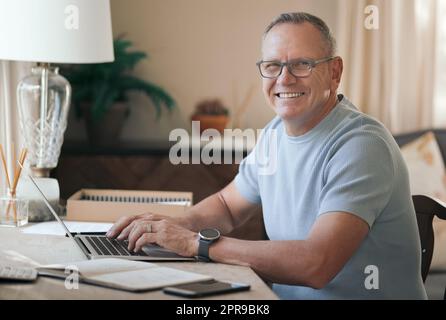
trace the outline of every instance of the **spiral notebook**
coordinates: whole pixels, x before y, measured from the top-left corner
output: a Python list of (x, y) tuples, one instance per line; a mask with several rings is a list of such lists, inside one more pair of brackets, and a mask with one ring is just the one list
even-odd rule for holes
[(154, 213), (172, 216), (176, 216), (183, 213), (192, 205), (193, 200), (193, 196), (191, 192), (157, 191), (121, 190), (95, 189), (81, 189), (70, 197), (67, 201), (67, 220), (80, 221), (113, 222), (123, 216), (133, 215), (151, 212)]

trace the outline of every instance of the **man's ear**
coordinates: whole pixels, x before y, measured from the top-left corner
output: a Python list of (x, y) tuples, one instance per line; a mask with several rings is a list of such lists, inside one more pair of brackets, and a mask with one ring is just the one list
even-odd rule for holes
[(341, 57), (337, 57), (333, 60), (332, 65), (332, 81), (336, 86), (336, 90), (339, 85), (341, 80), (343, 69), (343, 61)]

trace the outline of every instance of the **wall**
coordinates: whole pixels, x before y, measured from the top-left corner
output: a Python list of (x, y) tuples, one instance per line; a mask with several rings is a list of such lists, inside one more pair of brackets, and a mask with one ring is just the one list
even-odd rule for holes
[[(166, 111), (158, 122), (155, 118), (155, 112), (148, 99), (140, 94), (131, 95), (132, 113), (124, 128), (123, 140), (166, 140), (171, 130), (178, 127), (191, 128), (189, 119), (197, 102), (205, 98), (219, 97), (231, 109), (232, 115), (250, 90), (254, 90), (246, 111), (240, 119), (240, 128), (262, 128), (274, 115), (265, 102), (261, 90), (261, 80), (254, 62), (259, 61), (261, 36), (266, 25), (281, 12), (296, 11), (306, 11), (317, 15), (326, 21), (331, 28), (336, 28), (336, 1), (329, 0), (160, 0), (111, 0), (113, 31), (115, 36), (124, 34), (135, 43), (135, 48), (146, 51), (151, 57), (137, 67), (136, 74), (165, 88), (178, 101), (178, 109), (170, 115)], [(78, 121), (71, 115), (66, 139), (77, 140), (84, 138), (83, 123)]]

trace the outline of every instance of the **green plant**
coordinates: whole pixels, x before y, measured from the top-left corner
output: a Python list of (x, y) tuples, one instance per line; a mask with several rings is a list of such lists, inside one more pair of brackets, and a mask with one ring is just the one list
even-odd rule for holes
[(114, 42), (114, 52), (115, 58), (114, 62), (93, 64), (67, 65), (61, 67), (61, 74), (67, 78), (73, 89), (72, 102), (76, 109), (76, 112), (79, 117), (83, 115), (82, 104), (89, 103), (90, 107), (91, 118), (95, 121), (99, 121), (116, 102), (128, 102), (127, 92), (136, 91), (144, 92), (152, 101), (158, 117), (160, 116), (162, 105), (170, 110), (174, 108), (176, 104), (173, 98), (162, 88), (154, 84), (134, 76), (130, 73), (139, 62), (147, 57), (146, 53), (139, 51), (128, 51), (132, 46), (131, 40), (117, 39)]

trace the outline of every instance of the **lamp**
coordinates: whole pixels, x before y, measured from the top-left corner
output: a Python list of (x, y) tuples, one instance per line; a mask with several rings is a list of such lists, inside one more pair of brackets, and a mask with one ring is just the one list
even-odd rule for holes
[(21, 133), (28, 152), (28, 159), (34, 176), (48, 176), (51, 169), (57, 166), (67, 122), (71, 93), (71, 88), (67, 80), (58, 74), (58, 69), (51, 66), (50, 63), (91, 63), (110, 62), (114, 60), (110, 8), (109, 0), (0, 0), (0, 59), (7, 60), (38, 62), (36, 67), (32, 68), (31, 73), (20, 82), (17, 89)]
[(109, 62), (114, 60), (109, 0), (0, 0), (0, 59), (39, 62), (37, 67), (32, 69), (32, 74), (26, 77), (19, 83), (17, 92), (21, 129), (29, 155), (29, 162), (35, 176), (49, 176), (49, 170), (57, 166), (66, 125), (70, 101), (71, 89), (67, 80), (58, 74), (57, 68), (52, 68), (49, 63), (88, 63)]

